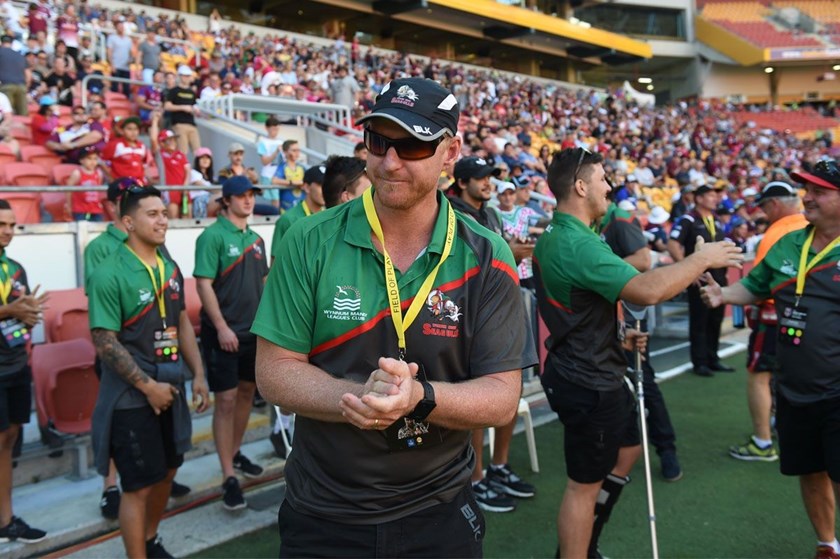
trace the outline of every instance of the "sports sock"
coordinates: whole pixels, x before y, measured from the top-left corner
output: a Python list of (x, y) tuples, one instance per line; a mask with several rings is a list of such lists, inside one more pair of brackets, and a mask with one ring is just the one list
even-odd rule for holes
[(603, 483), (596, 502), (595, 509), (595, 515), (592, 533), (589, 545), (587, 557), (598, 557), (598, 540), (603, 529), (610, 516), (613, 509), (625, 485), (630, 482), (630, 477), (625, 477), (617, 476), (611, 473), (606, 478)]
[(754, 435), (752, 437), (753, 442), (760, 448), (763, 449), (769, 448), (772, 444), (772, 440), (763, 439), (759, 438)]
[(835, 552), (836, 553), (840, 553), (840, 543), (836, 538), (832, 541), (818, 541), (818, 546), (829, 546), (833, 548)]

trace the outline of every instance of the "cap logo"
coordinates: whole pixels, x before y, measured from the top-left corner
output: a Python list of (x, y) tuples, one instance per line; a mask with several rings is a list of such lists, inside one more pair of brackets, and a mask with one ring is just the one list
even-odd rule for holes
[(477, 158), (475, 162), (477, 166), (478, 165), (484, 166), (488, 163), (482, 158)]
[(413, 127), (414, 131), (418, 133), (419, 134), (432, 135), (432, 133), (429, 127), (427, 127), (416, 125), (411, 126)]
[(405, 98), (415, 102), (419, 100), (419, 96), (416, 93), (411, 87), (407, 85), (402, 85), (404, 86), (399, 87), (396, 93), (397, 97)]

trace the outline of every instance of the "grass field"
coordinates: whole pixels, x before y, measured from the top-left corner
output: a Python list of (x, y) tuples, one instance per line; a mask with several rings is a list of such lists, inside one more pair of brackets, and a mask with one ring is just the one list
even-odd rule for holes
[[(728, 446), (746, 440), (750, 423), (746, 406), (743, 355), (738, 355), (728, 361), (739, 369), (736, 374), (719, 374), (710, 379), (685, 374), (663, 384), (662, 388), (677, 432), (679, 454), (685, 475), (682, 480), (672, 483), (661, 480), (657, 456), (652, 456), (659, 550), (662, 557), (778, 558), (813, 557), (815, 538), (800, 501), (797, 480), (779, 475), (777, 463), (751, 463), (734, 460), (726, 454)], [(551, 557), (556, 547), (555, 516), (565, 482), (562, 448), (562, 430), (557, 420), (536, 430), (541, 474), (530, 473), (524, 436), (518, 435), (514, 440), (511, 462), (515, 470), (538, 487), (537, 497), (520, 502), (517, 511), (507, 514), (487, 514), (488, 527), (485, 548), (486, 557)], [(651, 557), (643, 467), (640, 461), (601, 539), (601, 551), (611, 558)], [(279, 542), (275, 528), (270, 528), (203, 552), (200, 557), (276, 557)]]

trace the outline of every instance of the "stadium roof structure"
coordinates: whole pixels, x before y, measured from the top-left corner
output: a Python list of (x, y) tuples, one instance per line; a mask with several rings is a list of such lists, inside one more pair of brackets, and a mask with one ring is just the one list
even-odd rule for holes
[(536, 52), (583, 59), (596, 64), (617, 65), (652, 58), (652, 48), (645, 42), (600, 29), (582, 26), (561, 18), (499, 3), (493, 0), (359, 0), (352, 2), (341, 0), (315, 0), (320, 3), (345, 8), (354, 8), (384, 15), (394, 19), (458, 34), (478, 36)]

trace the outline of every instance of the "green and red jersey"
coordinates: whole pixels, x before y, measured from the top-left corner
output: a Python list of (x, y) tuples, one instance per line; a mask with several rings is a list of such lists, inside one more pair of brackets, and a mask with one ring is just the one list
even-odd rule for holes
[(84, 284), (86, 292), (94, 271), (102, 261), (112, 254), (119, 247), (124, 244), (127, 238), (127, 234), (111, 223), (107, 226), (106, 230), (87, 245), (84, 252)]
[(307, 216), (304, 208), (305, 200), (284, 212), (276, 222), (272, 238), (272, 256), (277, 259), (281, 239), (294, 223)]
[[(24, 374), (24, 368), (27, 364), (28, 356), (25, 345), (19, 345), (12, 347), (5, 341), (5, 334), (0, 344), (0, 384), (15, 384), (19, 382), (29, 382), (29, 376)], [(29, 293), (29, 287), (25, 271), (19, 262), (8, 257), (6, 250), (0, 249), (0, 282), (8, 281), (10, 290), (5, 304), (9, 304)], [(23, 335), (18, 331), (18, 336)], [(8, 317), (4, 321), (12, 318)]]
[(588, 226), (575, 217), (564, 213), (555, 213), (551, 222), (537, 243), (534, 253), (534, 270), (537, 280), (537, 296), (540, 313), (549, 329), (548, 356), (544, 374), (554, 374), (568, 381), (593, 390), (615, 390), (622, 384), (626, 368), (626, 361), (620, 342), (619, 316), (616, 303), (623, 288), (639, 272), (620, 257)]
[[(777, 386), (788, 400), (795, 404), (805, 404), (840, 397), (840, 245), (825, 255), (807, 274), (799, 309), (807, 312), (799, 343), (778, 343), (776, 347), (778, 366), (776, 378)], [(780, 335), (785, 335), (785, 318), (791, 318), (791, 310), (795, 305), (796, 278), (803, 246), (813, 226), (786, 234), (772, 246), (764, 257), (741, 282), (746, 289), (762, 299), (773, 297), (780, 322), (778, 328)], [(812, 247), (807, 258), (809, 262), (818, 253)]]
[[(245, 335), (249, 332), (263, 292), (264, 279), (268, 272), (264, 240), (248, 226), (243, 231), (221, 214), (215, 222), (204, 230), (196, 241), (194, 277), (213, 279), (213, 289), (217, 297), (221, 313), (230, 328), (238, 334)], [(201, 316), (203, 324), (211, 323), (202, 307)]]
[[(365, 383), (381, 356), (398, 357), (398, 345), (385, 285), (383, 257), (374, 247), (361, 198), (298, 221), (282, 238), (277, 255), (284, 265), (272, 267), (252, 331), (282, 348), (307, 355), (310, 362), (335, 377)], [(379, 431), (363, 431), (351, 425), (297, 417), (295, 449), (286, 465), (287, 497), (298, 511), (341, 522), (372, 524), (401, 518), (442, 502), (450, 502), (469, 481), (474, 460), (469, 431), (442, 430), (442, 443), (404, 451), (390, 451), (386, 440)], [(457, 382), (521, 368), (525, 341), (523, 307), (512, 254), (503, 239), (463, 214), (456, 212), (455, 235), (450, 255), (441, 266), (417, 318), (406, 331), (407, 360), (422, 365), (429, 381)], [(428, 247), (407, 270), (395, 272), (404, 313), (424, 280), (439, 262), (446, 238), (449, 201), (439, 192), (439, 211)]]

